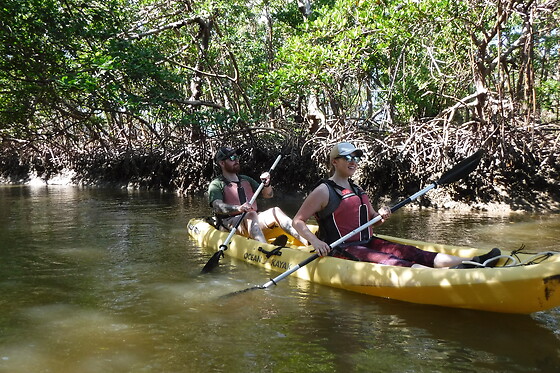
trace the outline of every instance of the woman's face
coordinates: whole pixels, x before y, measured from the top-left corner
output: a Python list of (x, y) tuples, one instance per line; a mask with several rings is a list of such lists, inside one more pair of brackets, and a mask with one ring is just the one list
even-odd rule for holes
[(349, 177), (353, 175), (357, 169), (361, 158), (353, 153), (350, 155), (336, 157), (332, 162), (336, 172), (343, 176)]

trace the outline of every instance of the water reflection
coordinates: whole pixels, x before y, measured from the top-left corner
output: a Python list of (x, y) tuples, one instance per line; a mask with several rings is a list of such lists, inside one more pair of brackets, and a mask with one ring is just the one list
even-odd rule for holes
[[(196, 246), (187, 238), (186, 221), (209, 212), (204, 198), (179, 198), (173, 195), (117, 190), (61, 188), (0, 187), (0, 333), (0, 372), (189, 372), (193, 371), (264, 372), (370, 372), (397, 371), (556, 372), (560, 370), (560, 309), (527, 316), (506, 315), (424, 306), (376, 298), (328, 288), (290, 277), (274, 288), (253, 291), (227, 298), (222, 295), (266, 282), (274, 274), (226, 257), (215, 271), (203, 277), (199, 272), (212, 253)], [(379, 232), (461, 245), (515, 248), (523, 243), (539, 249), (559, 249), (553, 237), (560, 224), (558, 215), (534, 215), (464, 214), (420, 210), (399, 212)], [(295, 199), (284, 209), (293, 214), (299, 200)]]
[(45, 371), (45, 366), (51, 371), (61, 372), (72, 371), (89, 372), (112, 371), (126, 371), (135, 364), (144, 360), (143, 354), (150, 346), (148, 335), (145, 331), (118, 318), (96, 310), (91, 310), (67, 304), (50, 304), (52, 305), (31, 307), (23, 311), (20, 317), (28, 326), (28, 335), (18, 344), (12, 344), (5, 355), (9, 357), (9, 371)]

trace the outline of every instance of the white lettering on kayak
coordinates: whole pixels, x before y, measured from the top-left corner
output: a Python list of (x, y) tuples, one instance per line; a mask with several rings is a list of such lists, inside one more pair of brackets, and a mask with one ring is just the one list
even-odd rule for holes
[(188, 230), (192, 231), (194, 235), (198, 235), (200, 232), (197, 226), (189, 223), (187, 226)]

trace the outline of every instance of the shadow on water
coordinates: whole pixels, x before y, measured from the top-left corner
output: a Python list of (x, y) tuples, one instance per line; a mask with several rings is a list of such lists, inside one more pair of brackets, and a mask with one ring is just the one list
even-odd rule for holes
[[(396, 318), (392, 325), (404, 333), (409, 332), (411, 338), (429, 339), (434, 342), (430, 349), (434, 354), (444, 351), (450, 363), (454, 363), (454, 359), (459, 359), (477, 369), (488, 367), (488, 362), (480, 362), (476, 356), (482, 353), (490, 356), (497, 364), (495, 370), (524, 371), (536, 369), (541, 372), (560, 372), (560, 337), (531, 316), (503, 314), (417, 305), (387, 300), (378, 301), (382, 313)], [(465, 350), (471, 350), (477, 354), (465, 354)], [(429, 353), (426, 358), (432, 358)]]
[[(265, 290), (254, 289), (279, 273), (272, 273), (262, 276), (263, 271), (242, 262), (226, 258), (217, 273), (236, 272), (243, 278), (252, 278), (254, 272), (262, 274), (251, 283), (240, 284), (230, 283), (216, 300), (216, 304), (231, 306), (236, 309), (260, 307), (265, 301), (275, 305), (275, 317), (284, 320), (286, 327), (277, 332), (311, 355), (320, 354), (312, 347), (299, 345), (297, 341), (304, 340), (321, 351), (328, 367), (335, 371), (411, 371), (542, 372), (560, 372), (560, 334), (558, 330), (559, 309), (527, 315), (513, 315), (420, 305), (366, 296), (324, 287), (293, 278)], [(459, 228), (452, 234), (461, 235), (467, 233), (472, 242), (493, 245), (497, 242), (517, 247), (519, 241), (527, 240), (537, 225), (549, 235), (551, 231), (541, 227), (542, 222), (504, 221), (503, 215), (488, 218), (497, 228), (493, 233), (491, 227), (483, 226), (469, 215), (466, 219), (448, 217), (443, 223), (439, 213), (434, 217), (421, 219), (427, 230), (434, 231), (432, 224), (447, 232), (454, 219), (460, 219)], [(321, 366), (321, 362), (309, 357), (306, 362), (311, 366)], [(547, 227), (557, 227), (558, 220), (544, 221)], [(520, 226), (525, 228), (525, 234), (509, 235), (513, 231), (518, 231)], [(297, 305), (299, 311), (295, 317), (289, 304)], [(286, 320), (282, 315), (284, 310), (293, 318)], [(446, 241), (456, 239), (447, 233)], [(510, 240), (501, 239), (510, 235)], [(465, 245), (470, 242), (458, 242)]]
[[(216, 305), (236, 310), (259, 309), (265, 304), (286, 325), (275, 331), (310, 353), (308, 364), (318, 367), (313, 346), (322, 351), (323, 357), (332, 371), (422, 371), (523, 372), (532, 371), (553, 373), (560, 371), (560, 337), (558, 333), (558, 311), (554, 310), (528, 315), (514, 315), (421, 305), (368, 296), (325, 287), (294, 278), (289, 278), (280, 285), (264, 290), (260, 289), (216, 298)], [(308, 346), (299, 346), (301, 340), (307, 341)]]
[[(186, 222), (209, 213), (205, 199), (121, 190), (34, 188), (0, 189), (0, 291), (0, 372), (81, 372), (331, 372), (560, 372), (559, 309), (527, 316), (506, 315), (423, 306), (371, 297), (317, 285), (291, 277), (268, 289), (252, 291), (227, 299), (219, 298), (224, 294), (262, 284), (275, 274), (226, 257), (211, 274), (201, 275), (200, 271), (214, 251), (197, 247), (187, 236)], [(431, 241), (440, 241), (438, 237), (453, 241), (466, 237), (473, 242), (482, 242), (488, 237), (499, 241), (527, 221), (501, 217), (465, 217), (426, 212), (413, 212), (396, 218), (386, 233), (411, 237), (416, 234)], [(555, 235), (556, 227), (552, 222), (538, 234), (543, 237)], [(481, 222), (496, 227), (496, 232), (480, 230)], [(516, 236), (520, 241), (531, 237), (529, 231), (526, 236)]]

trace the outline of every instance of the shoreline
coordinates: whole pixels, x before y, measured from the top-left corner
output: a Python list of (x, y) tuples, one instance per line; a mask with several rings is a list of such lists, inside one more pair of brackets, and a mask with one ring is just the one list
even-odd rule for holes
[[(416, 210), (422, 209), (455, 211), (460, 212), (483, 212), (505, 214), (528, 213), (560, 213), (560, 202), (554, 200), (543, 195), (536, 200), (534, 204), (524, 203), (517, 201), (515, 205), (497, 201), (483, 202), (479, 201), (467, 202), (454, 200), (449, 193), (442, 188), (433, 190), (415, 202), (403, 207), (407, 209)], [(8, 180), (4, 177), (0, 177), (0, 186), (6, 185), (40, 187), (83, 187), (88, 188), (105, 187), (119, 189), (125, 189), (133, 191), (156, 191), (174, 194), (181, 197), (192, 195), (203, 195), (203, 192), (168, 190), (161, 188), (151, 188), (136, 182), (75, 182), (77, 174), (74, 170), (66, 169), (46, 180), (38, 175), (31, 175), (25, 180)], [(385, 205), (389, 206), (398, 202), (387, 196), (380, 196), (378, 206)], [(303, 192), (296, 192), (297, 196)]]

